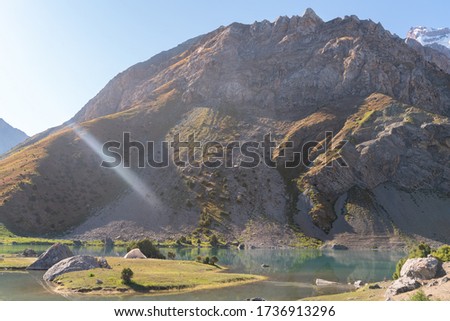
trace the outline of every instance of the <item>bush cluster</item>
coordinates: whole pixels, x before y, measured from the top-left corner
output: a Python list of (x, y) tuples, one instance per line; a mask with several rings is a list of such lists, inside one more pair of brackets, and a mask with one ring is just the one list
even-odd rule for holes
[(133, 249), (137, 248), (148, 258), (162, 259), (166, 259), (166, 257), (160, 252), (158, 248), (155, 247), (149, 239), (142, 239), (144, 240), (134, 241), (130, 242), (129, 246), (127, 247), (127, 251), (131, 251)]

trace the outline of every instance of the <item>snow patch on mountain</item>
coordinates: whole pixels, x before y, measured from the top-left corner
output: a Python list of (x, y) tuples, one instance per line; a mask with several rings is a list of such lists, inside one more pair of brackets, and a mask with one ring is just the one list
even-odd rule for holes
[(420, 27), (415, 27), (411, 28), (406, 37), (416, 40), (424, 46), (440, 45), (450, 49), (450, 28), (431, 28), (419, 26)]

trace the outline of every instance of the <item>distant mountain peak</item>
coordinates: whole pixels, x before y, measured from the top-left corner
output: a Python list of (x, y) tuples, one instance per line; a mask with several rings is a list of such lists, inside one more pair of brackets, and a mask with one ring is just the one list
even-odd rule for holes
[(9, 125), (4, 119), (0, 118), (0, 155), (6, 152), (15, 146), (27, 139), (28, 137), (24, 132)]
[(440, 45), (450, 49), (450, 28), (432, 28), (421, 26), (416, 27), (412, 27), (407, 34), (407, 38), (414, 39), (420, 43), (424, 46), (430, 46), (434, 44)]

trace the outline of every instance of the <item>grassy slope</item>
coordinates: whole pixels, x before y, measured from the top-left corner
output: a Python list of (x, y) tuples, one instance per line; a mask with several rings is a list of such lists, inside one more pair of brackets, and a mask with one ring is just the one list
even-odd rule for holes
[[(184, 289), (189, 290), (222, 287), (235, 285), (249, 282), (253, 282), (264, 279), (260, 276), (240, 274), (220, 273), (221, 269), (219, 267), (188, 261), (179, 261), (147, 259), (143, 260), (137, 259), (112, 258), (106, 258), (113, 269), (96, 269), (87, 271), (71, 272), (60, 276), (54, 280), (58, 285), (58, 291), (80, 292), (103, 291), (118, 292), (133, 291), (140, 292), (178, 290)], [(121, 271), (125, 268), (131, 268), (134, 273), (133, 282), (131, 285), (124, 285), (121, 280)], [(97, 284), (97, 280), (101, 280), (103, 284)]]
[[(103, 207), (125, 190), (126, 186), (117, 175), (111, 175), (111, 171), (100, 167), (100, 159), (72, 130), (64, 128), (33, 144), (15, 152), (0, 160), (0, 221), (17, 234), (29, 236), (57, 235), (82, 222), (96, 209)], [(133, 135), (144, 137), (148, 139), (159, 137), (165, 133), (171, 122), (170, 117), (165, 121), (161, 121), (162, 114), (156, 111), (165, 103), (157, 101), (154, 106), (143, 105), (126, 111), (90, 121), (82, 125), (100, 142), (112, 140), (120, 140), (123, 132), (133, 128)], [(149, 128), (153, 129), (151, 135), (147, 132)], [(168, 111), (177, 107), (169, 106)], [(180, 113), (170, 112), (171, 115)]]
[(35, 245), (52, 245), (56, 243), (62, 243), (68, 245), (73, 245), (73, 240), (62, 240), (42, 238), (26, 237), (18, 236), (13, 233), (7, 229), (4, 225), (0, 223), (0, 244), (10, 245), (15, 244), (19, 244), (28, 245), (26, 244)]

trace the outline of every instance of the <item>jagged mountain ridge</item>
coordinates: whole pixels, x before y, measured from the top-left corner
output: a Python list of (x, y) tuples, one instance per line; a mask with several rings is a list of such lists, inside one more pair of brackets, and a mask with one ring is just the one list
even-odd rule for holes
[[(151, 101), (175, 88), (182, 96), (182, 101), (187, 104), (219, 105), (224, 104), (242, 104), (263, 106), (286, 105), (291, 108), (305, 107), (318, 101), (340, 99), (348, 95), (366, 96), (374, 91), (384, 93), (410, 104), (419, 104), (428, 108), (443, 108), (449, 100), (448, 94), (437, 93), (435, 88), (420, 73), (426, 62), (423, 58), (415, 56), (406, 47), (401, 45), (402, 40), (372, 21), (361, 21), (355, 16), (335, 19), (325, 23), (312, 11), (307, 11), (304, 16), (280, 17), (274, 22), (265, 21), (247, 25), (234, 23), (227, 27), (222, 27), (208, 34), (188, 41), (143, 63), (137, 64), (116, 77), (74, 117), (73, 121), (83, 121), (130, 108), (137, 102)], [(387, 64), (407, 55), (412, 66), (403, 65), (393, 68)], [(373, 70), (379, 70), (379, 79), (367, 76)], [(393, 46), (380, 47), (378, 41), (393, 42)], [(256, 69), (260, 79), (250, 79)], [(412, 73), (416, 83), (410, 83)], [(337, 69), (325, 68), (332, 65)], [(387, 68), (380, 68), (384, 62)], [(102, 110), (108, 106), (111, 110)], [(400, 74), (406, 78), (400, 79)], [(378, 48), (371, 48), (375, 44)]]
[[(406, 234), (444, 242), (446, 235), (437, 229), (435, 235), (404, 223), (406, 219), (397, 215), (398, 208), (389, 208), (382, 187), (399, 197), (417, 221), (426, 220), (421, 206), (413, 204), (423, 197), (423, 204), (435, 204), (429, 216), (441, 221), (439, 227), (449, 227), (449, 214), (445, 212), (449, 191), (448, 156), (449, 76), (419, 52), (371, 21), (361, 21), (355, 16), (324, 22), (310, 9), (302, 17), (281, 17), (272, 23), (267, 21), (246, 25), (235, 23), (194, 39), (132, 67), (117, 76), (70, 121), (79, 123), (101, 142), (120, 138), (123, 131), (130, 131), (134, 139), (159, 141), (170, 138), (176, 133), (187, 135), (194, 132), (201, 141), (259, 140), (269, 131), (279, 141), (294, 141), (297, 152), (307, 140), (323, 141), (325, 131), (331, 130), (341, 139), (349, 140), (342, 150), (351, 165), (347, 169), (323, 167), (325, 155), (316, 150), (313, 166), (290, 170), (259, 167), (253, 170), (239, 168), (214, 170), (189, 168), (134, 169), (154, 193), (152, 207), (106, 169), (99, 169), (96, 157), (70, 128), (59, 130), (10, 155), (0, 163), (0, 177), (4, 183), (0, 192), (0, 220), (13, 230), (29, 234), (61, 233), (69, 230), (72, 236), (97, 238), (106, 236), (127, 238), (148, 235), (155, 238), (164, 238), (193, 233), (196, 227), (214, 231), (226, 239), (243, 241), (260, 246), (296, 244), (299, 232), (323, 239), (356, 240), (353, 244), (370, 239), (377, 247), (402, 243), (400, 230)], [(420, 164), (433, 164), (430, 170), (422, 169), (421, 176), (408, 147), (415, 146), (414, 153), (423, 155)], [(386, 153), (386, 157), (375, 158), (373, 152)], [(273, 153), (281, 164), (280, 148)], [(417, 196), (408, 201), (402, 193)], [(410, 135), (411, 130), (420, 132), (418, 136)], [(394, 149), (396, 157), (388, 157)], [(401, 143), (399, 150), (391, 147)]]
[(14, 128), (7, 123), (0, 117), (0, 155), (8, 151), (15, 146), (27, 139), (29, 137), (25, 133), (18, 129)]

